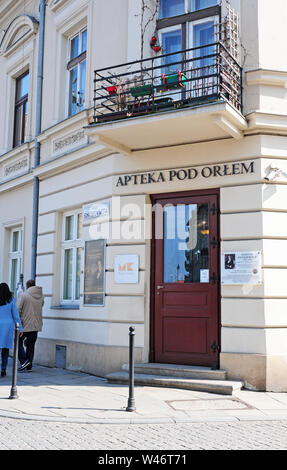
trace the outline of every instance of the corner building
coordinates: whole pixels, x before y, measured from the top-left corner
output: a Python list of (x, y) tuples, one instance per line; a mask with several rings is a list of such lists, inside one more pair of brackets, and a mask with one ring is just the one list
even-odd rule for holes
[[(0, 81), (2, 92), (0, 99), (0, 219), (1, 281), (8, 282), (15, 294), (22, 273), (25, 281), (31, 276), (32, 259), (36, 259), (36, 282), (43, 287), (45, 296), (44, 327), (37, 344), (37, 360), (40, 364), (81, 370), (102, 376), (120, 369), (128, 360), (128, 332), (130, 324), (136, 327), (136, 361), (193, 365), (225, 369), (229, 378), (243, 380), (246, 387), (258, 390), (287, 391), (287, 111), (286, 0), (248, 0), (105, 0), (50, 0), (45, 3), (34, 0), (20, 1), (2, 0), (0, 7)], [(42, 95), (40, 89), (39, 58), (43, 59)]]

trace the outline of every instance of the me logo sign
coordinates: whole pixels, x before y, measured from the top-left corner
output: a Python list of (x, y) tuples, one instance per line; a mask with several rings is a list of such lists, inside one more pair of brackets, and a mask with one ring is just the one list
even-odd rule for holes
[(116, 255), (114, 259), (114, 279), (115, 283), (120, 284), (134, 284), (139, 282), (139, 255), (132, 254), (134, 255)]
[(134, 263), (127, 263), (123, 265), (124, 266), (119, 265), (119, 272), (133, 272), (134, 270)]

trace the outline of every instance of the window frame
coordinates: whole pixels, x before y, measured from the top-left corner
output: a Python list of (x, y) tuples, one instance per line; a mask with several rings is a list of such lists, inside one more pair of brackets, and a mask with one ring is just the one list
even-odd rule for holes
[[(79, 305), (81, 299), (82, 293), (82, 268), (84, 247), (82, 237), (82, 233), (80, 232), (81, 238), (78, 238), (79, 230), (79, 216), (82, 216), (82, 210), (78, 210), (70, 211), (63, 214), (62, 226), (61, 243), (61, 291), (60, 289), (61, 304), (66, 305)], [(72, 250), (72, 279), (71, 290), (72, 294), (71, 299), (64, 298), (65, 294), (65, 286), (66, 282), (65, 275), (65, 252), (68, 250)], [(75, 216), (74, 217), (73, 227), (74, 235), (73, 239), (69, 240), (65, 240), (66, 226), (66, 219), (71, 216)], [(80, 264), (80, 287), (79, 298), (76, 297), (77, 281), (77, 270), (78, 262), (77, 257), (78, 249), (81, 249)], [(81, 217), (81, 232), (83, 228), (83, 221)]]
[(219, 4), (212, 7), (209, 7), (201, 10), (197, 10), (192, 12), (190, 11), (178, 16), (163, 18), (159, 18), (157, 21), (157, 30), (159, 30), (173, 26), (180, 25), (186, 25), (187, 23), (199, 20), (206, 18), (215, 16), (219, 17), (219, 22), (221, 22), (221, 8)]
[[(23, 144), (25, 142), (26, 132), (26, 122), (24, 118), (23, 118), (25, 114), (24, 110), (29, 101), (29, 92), (17, 99), (17, 93), (19, 84), (23, 78), (29, 75), (29, 81), (30, 79), (30, 71), (29, 69), (15, 79), (16, 82), (15, 91), (14, 117), (13, 140), (13, 148)], [(22, 123), (21, 128), (20, 143), (16, 141), (17, 114), (18, 110), (21, 110), (22, 116)], [(28, 108), (27, 113), (28, 115)]]
[[(67, 77), (68, 86), (67, 97), (68, 95), (67, 112), (69, 118), (84, 110), (86, 101), (86, 94), (87, 86), (86, 88), (87, 73), (85, 76), (85, 90), (83, 102), (81, 110), (78, 102), (78, 97), (80, 94), (81, 72), (81, 66), (85, 61), (87, 65), (87, 45), (86, 50), (82, 52), (75, 57), (71, 59), (71, 49), (72, 41), (79, 35), (79, 43), (78, 47), (81, 51), (82, 40), (82, 36), (85, 30), (88, 38), (88, 33), (87, 24), (75, 33), (69, 37), (68, 42), (68, 54), (67, 71), (68, 79)], [(75, 69), (77, 69), (78, 80), (77, 87), (77, 103), (76, 101), (77, 110), (74, 114), (72, 111), (72, 101), (71, 76), (71, 72)]]
[(187, 35), (187, 40), (190, 45), (190, 48), (194, 48), (195, 47), (194, 42), (194, 26), (200, 25), (203, 24), (210, 22), (214, 22), (213, 23), (215, 29), (215, 26), (219, 20), (218, 16), (207, 16), (209, 17), (202, 18), (198, 20), (192, 21), (194, 22), (189, 22), (187, 26), (188, 26)]
[[(184, 12), (179, 15), (175, 15), (178, 16), (180, 16), (184, 14), (188, 13), (189, 9), (188, 11), (188, 4), (192, 1), (190, 0), (184, 0)], [(159, 19), (162, 19), (169, 18), (171, 17), (167, 17), (161, 16), (162, 8), (161, 4), (163, 0), (159, 0), (160, 3), (159, 8)]]
[[(20, 281), (20, 277), (22, 269), (23, 259), (23, 227), (17, 227), (10, 230), (9, 254), (9, 281), (10, 289), (16, 296), (17, 289), (17, 285)], [(17, 265), (16, 280), (15, 285), (13, 290), (12, 274), (12, 270), (13, 260), (17, 260)], [(17, 250), (13, 251), (13, 239), (14, 233), (19, 233), (19, 236)]]
[(191, 49), (193, 46), (193, 37), (190, 38), (190, 34), (191, 28), (193, 31), (193, 25), (210, 21), (221, 23), (221, 18), (222, 18), (220, 5), (218, 5), (193, 12), (186, 13), (182, 15), (177, 16), (168, 18), (158, 19), (157, 24), (157, 29), (160, 39), (160, 43), (162, 43), (161, 38), (162, 34), (163, 34), (177, 28), (181, 27), (182, 42), (182, 46), (181, 50)]
[[(176, 31), (180, 31), (181, 33), (181, 37), (182, 45), (186, 39), (186, 28), (184, 28), (184, 32), (182, 26), (180, 25), (174, 25), (163, 29), (159, 31), (159, 35), (160, 43), (162, 46), (163, 48), (163, 36), (164, 34)], [(163, 54), (167, 54), (168, 52), (163, 49)], [(163, 68), (168, 68), (168, 66), (163, 64)]]
[[(218, 0), (216, 0), (217, 3), (218, 4), (207, 7), (199, 9), (192, 9), (191, 6), (193, 2), (194, 4), (196, 0), (184, 0), (184, 13), (179, 14), (181, 15), (177, 15), (175, 16), (179, 16), (190, 13), (193, 13), (205, 10), (219, 6), (219, 4)], [(169, 17), (161, 17), (161, 4), (159, 7), (159, 19), (160, 19), (171, 18)], [(161, 3), (161, 0), (160, 1)]]

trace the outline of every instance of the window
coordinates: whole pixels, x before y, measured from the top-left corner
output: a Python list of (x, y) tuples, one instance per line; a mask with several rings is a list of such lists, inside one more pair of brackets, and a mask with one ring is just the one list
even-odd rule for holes
[(160, 3), (160, 18), (164, 18), (176, 16), (180, 15), (185, 13), (185, 0), (161, 0)]
[(69, 107), (68, 114), (71, 116), (83, 110), (85, 103), (86, 79), (86, 60), (87, 38), (87, 30), (85, 29), (69, 40), (69, 61), (67, 67), (69, 74)]
[(82, 246), (82, 212), (77, 212), (66, 214), (64, 215), (63, 228), (62, 254), (63, 258), (63, 276), (62, 299), (64, 302), (69, 301), (78, 301), (80, 298), (81, 276)]
[[(187, 49), (204, 46), (215, 42), (215, 23), (219, 21), (219, 7), (215, 10), (211, 11), (205, 8), (217, 5), (217, 0), (186, 0), (185, 5), (187, 9), (190, 5), (191, 11), (184, 10), (186, 13), (179, 18), (161, 19), (158, 22), (158, 28), (160, 36), (160, 41), (164, 54), (168, 54)], [(171, 9), (167, 7), (172, 3), (168, 0), (161, 0), (161, 12), (171, 12)], [(181, 59), (179, 55), (175, 56), (165, 58), (166, 63), (180, 61)], [(200, 50), (198, 55), (208, 55), (209, 51)], [(193, 13), (198, 9), (204, 9), (199, 13)], [(173, 3), (180, 4), (179, 0)], [(164, 4), (166, 9), (163, 9)], [(176, 65), (174, 68), (177, 69)]]
[[(214, 52), (211, 48), (203, 48), (201, 47), (216, 42), (216, 32), (215, 25), (219, 20), (220, 8), (217, 4), (217, 0), (185, 0), (183, 10), (181, 9), (182, 15), (178, 18), (168, 18), (169, 14), (173, 14), (176, 10), (171, 8), (173, 4), (182, 5), (181, 0), (161, 0), (161, 7), (160, 14), (167, 16), (160, 18), (157, 25), (159, 31), (160, 41), (163, 50), (163, 54), (168, 54), (187, 49), (196, 48), (201, 48), (194, 52), (195, 57), (210, 55)], [(170, 71), (177, 70), (182, 59), (180, 54), (164, 58), (164, 60)], [(208, 66), (213, 59), (208, 60), (204, 63), (193, 64), (198, 67)], [(212, 10), (208, 8), (212, 6), (217, 7)], [(173, 61), (173, 70), (170, 65)], [(194, 10), (201, 10), (199, 13)]]
[[(180, 73), (189, 77), (182, 93), (182, 98), (185, 98), (184, 92), (190, 92), (190, 98), (197, 98), (208, 95), (213, 95), (217, 93), (218, 80), (217, 77), (218, 73), (216, 55), (216, 46), (218, 26), (220, 15), (220, 7), (217, 0), (186, 0), (183, 2), (180, 0), (161, 0), (160, 7), (160, 17), (157, 23), (157, 27), (164, 57), (161, 59), (162, 63), (162, 73), (171, 80), (175, 74)], [(168, 94), (169, 98), (173, 98), (173, 94)], [(175, 92), (174, 99), (176, 98), (178, 92)], [(170, 15), (178, 15), (174, 16), (167, 17)]]
[(16, 80), (16, 94), (15, 103), (14, 126), (14, 135), (13, 146), (15, 147), (24, 143), (25, 139), (26, 128), (28, 108), (28, 102), (29, 80), (29, 72), (27, 72)]
[[(167, 30), (162, 33), (161, 38), (161, 42), (164, 54), (168, 54), (176, 52), (181, 50), (182, 39), (182, 35), (181, 28), (176, 27)], [(162, 73), (167, 74), (172, 73), (180, 69), (181, 58), (181, 54), (173, 54), (175, 55), (168, 56), (163, 58), (163, 63), (164, 67)]]
[(159, 18), (168, 18), (185, 14), (186, 13), (200, 10), (215, 6), (218, 4), (218, 0), (160, 0), (160, 11)]
[(193, 48), (201, 47), (200, 49), (196, 49), (194, 53), (194, 57), (201, 57), (201, 59), (197, 61), (194, 61), (194, 67), (200, 69), (201, 73), (205, 67), (211, 66), (214, 62), (214, 57), (215, 51), (214, 46), (204, 47), (200, 46), (205, 45), (212, 44), (214, 41), (214, 37), (215, 33), (214, 28), (214, 21), (208, 21), (201, 23), (193, 25)]
[(11, 231), (10, 240), (9, 264), (9, 279), (10, 289), (14, 296), (16, 297), (17, 285), (20, 281), (20, 277), (22, 266), (22, 229), (15, 229)]
[(203, 9), (214, 6), (216, 6), (218, 2), (216, 1), (218, 0), (191, 0), (191, 11), (195, 11)]
[[(182, 33), (181, 28), (176, 27), (169, 30), (163, 32), (161, 38), (162, 47), (165, 54), (174, 53), (181, 50), (182, 40)], [(163, 69), (163, 74), (167, 74), (175, 72), (180, 68), (181, 58), (181, 53), (176, 54), (169, 56), (163, 58), (165, 67)]]

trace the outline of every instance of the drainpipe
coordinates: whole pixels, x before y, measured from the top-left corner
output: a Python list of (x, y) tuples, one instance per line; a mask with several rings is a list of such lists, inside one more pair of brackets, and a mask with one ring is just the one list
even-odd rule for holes
[[(38, 137), (41, 133), (42, 121), (42, 106), (43, 84), (43, 73), (44, 51), (45, 22), (46, 4), (46, 0), (40, 0), (40, 13), (39, 34), (38, 65), (37, 84), (36, 107), (35, 145), (34, 158), (34, 169), (40, 165), (40, 144), (38, 141)], [(38, 177), (34, 177), (33, 186), (33, 208), (32, 231), (32, 246), (31, 269), (31, 279), (35, 280), (36, 274), (37, 247), (38, 225), (39, 192), (39, 181)]]

